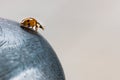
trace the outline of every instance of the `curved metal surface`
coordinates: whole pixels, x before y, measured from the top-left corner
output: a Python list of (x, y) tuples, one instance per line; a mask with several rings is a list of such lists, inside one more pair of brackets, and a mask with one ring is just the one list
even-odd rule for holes
[(59, 61), (55, 53), (47, 41), (39, 34), (31, 30), (27, 29), (23, 29), (21, 28), (19, 23), (13, 21), (0, 18), (0, 80), (65, 80), (63, 70)]

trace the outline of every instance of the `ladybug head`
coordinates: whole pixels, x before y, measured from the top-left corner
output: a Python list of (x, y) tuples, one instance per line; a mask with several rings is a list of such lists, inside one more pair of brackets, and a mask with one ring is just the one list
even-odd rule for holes
[(44, 26), (43, 26), (38, 22), (37, 22), (39, 29), (40, 27), (43, 31), (44, 30)]

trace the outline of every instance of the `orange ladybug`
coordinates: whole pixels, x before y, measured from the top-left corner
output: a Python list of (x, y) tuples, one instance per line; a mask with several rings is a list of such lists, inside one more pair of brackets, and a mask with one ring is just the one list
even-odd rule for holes
[(44, 28), (39, 22), (38, 23), (36, 19), (30, 17), (28, 18), (23, 19), (21, 23), (19, 24), (23, 27), (32, 27), (33, 30), (34, 26), (36, 31), (37, 31), (39, 27), (40, 28), (43, 30), (44, 30)]

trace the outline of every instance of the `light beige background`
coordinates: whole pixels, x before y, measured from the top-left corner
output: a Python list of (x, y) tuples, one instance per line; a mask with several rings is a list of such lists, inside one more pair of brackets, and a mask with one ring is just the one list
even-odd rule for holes
[(38, 21), (44, 23), (42, 24), (46, 26), (45, 32), (41, 31), (40, 32), (50, 43), (53, 47), (57, 54), (63, 66), (66, 77), (66, 80), (120, 80), (120, 0), (0, 0), (0, 16), (4, 18), (6, 18), (20, 22), (23, 18), (31, 16), (31, 17), (35, 17)]

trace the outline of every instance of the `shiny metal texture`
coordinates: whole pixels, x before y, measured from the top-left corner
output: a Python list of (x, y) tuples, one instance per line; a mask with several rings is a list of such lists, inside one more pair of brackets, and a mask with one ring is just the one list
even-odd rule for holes
[(20, 27), (20, 23), (14, 21), (1, 18), (0, 19), (0, 80), (65, 80), (64, 73), (60, 63), (54, 51), (48, 42), (38, 33), (32, 30), (23, 28)]

